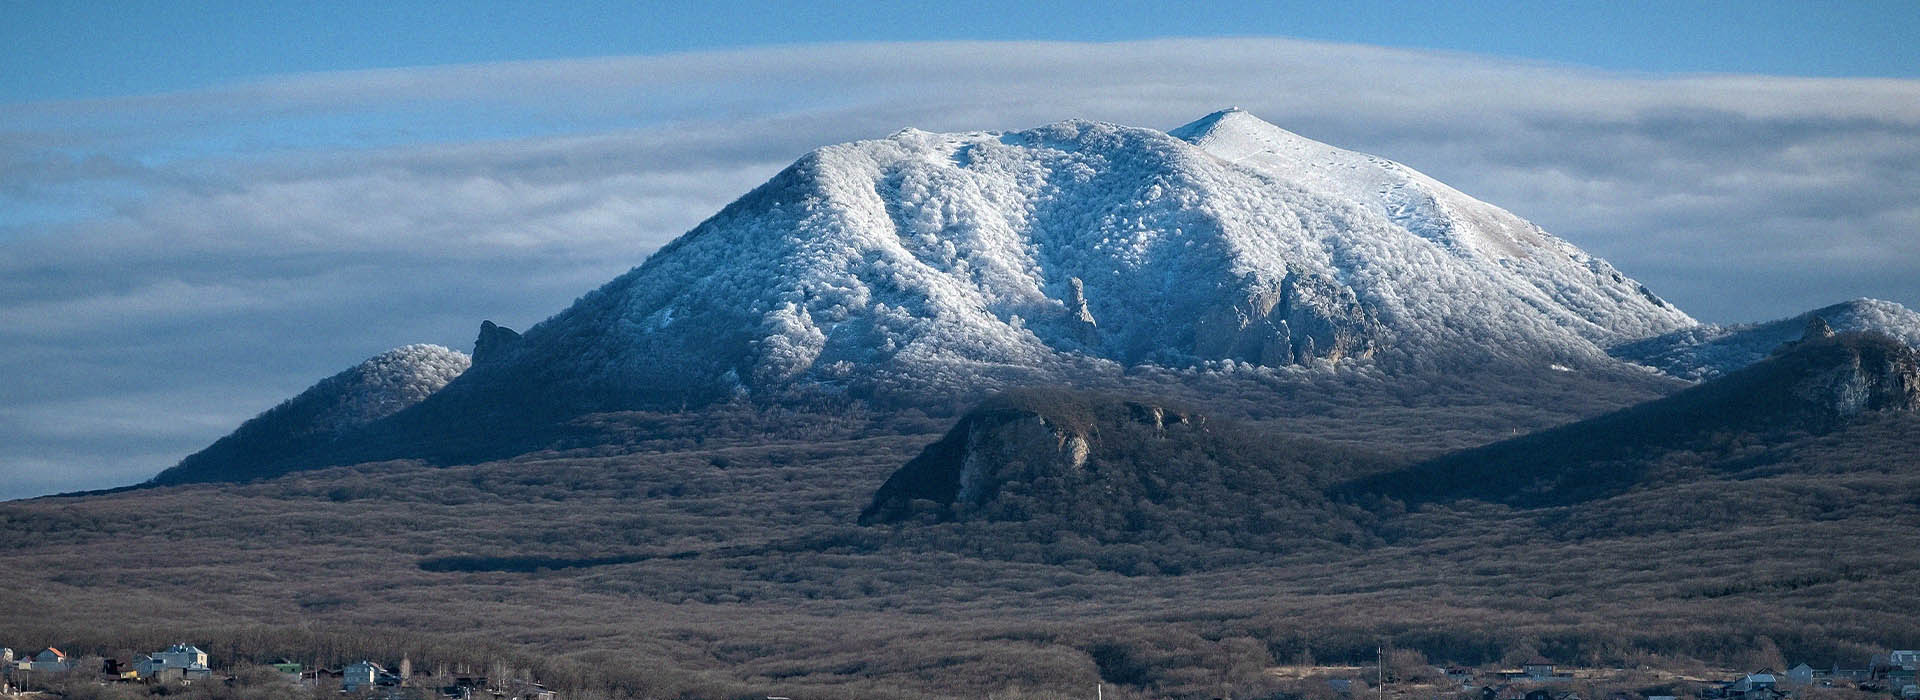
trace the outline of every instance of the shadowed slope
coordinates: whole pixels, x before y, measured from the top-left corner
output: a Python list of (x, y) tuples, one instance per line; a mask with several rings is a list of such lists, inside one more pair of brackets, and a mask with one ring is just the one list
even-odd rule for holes
[(1589, 420), (1450, 455), (1405, 470), (1366, 478), (1338, 490), (1349, 498), (1377, 494), (1413, 504), (1473, 498), (1522, 506), (1560, 505), (1602, 498), (1644, 485), (1662, 485), (1689, 475), (1648, 472), (1651, 459), (1683, 449), (1718, 455), (1836, 429), (1869, 412), (1920, 410), (1920, 360), (1914, 349), (1881, 333), (1851, 333), (1820, 337), (1817, 333), (1750, 367), (1670, 396)]

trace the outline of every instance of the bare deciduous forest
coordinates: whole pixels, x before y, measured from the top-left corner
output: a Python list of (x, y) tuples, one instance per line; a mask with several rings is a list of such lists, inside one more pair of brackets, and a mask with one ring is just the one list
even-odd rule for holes
[[(1036, 508), (1025, 516), (861, 526), (854, 523), (880, 483), (951, 424), (937, 417), (604, 413), (575, 422), (573, 442), (505, 461), (445, 467), (398, 461), (323, 469), (248, 484), (194, 485), (0, 504), (10, 584), (0, 588), (0, 629), (13, 646), (57, 645), (78, 654), (193, 640), (229, 664), (292, 657), (331, 665), (363, 657), (471, 667), (505, 666), (581, 697), (1058, 697), (1104, 682), (1113, 697), (1258, 697), (1286, 690), (1268, 668), (1302, 659), (1367, 662), (1381, 642), (1444, 663), (1483, 664), (1543, 655), (1561, 663), (1653, 667), (1708, 663), (1742, 667), (1764, 649), (1818, 665), (1920, 643), (1911, 617), (1920, 582), (1912, 535), (1920, 526), (1920, 418), (1878, 414), (1827, 434), (1724, 443), (1713, 454), (1669, 453), (1659, 473), (1698, 474), (1573, 506), (1527, 508), (1468, 500), (1406, 508), (1393, 499), (1318, 506), (1257, 540), (1201, 502), (1181, 503), (1145, 537), (1080, 511)], [(1408, 420), (1420, 408), (1401, 406), (1373, 428), (1433, 439), (1355, 460), (1341, 430), (1286, 416), (1209, 422), (1213, 444), (1325, 445), (1348, 471), (1377, 472), (1428, 457), (1458, 439)], [(1168, 452), (1117, 447), (1095, 459), (1141, 458), (1136, 470)], [(707, 438), (705, 428), (735, 421), (753, 438)], [(1447, 426), (1502, 422), (1457, 406)], [(1314, 485), (1369, 474), (1280, 475)], [(1290, 470), (1317, 459), (1297, 450)]]

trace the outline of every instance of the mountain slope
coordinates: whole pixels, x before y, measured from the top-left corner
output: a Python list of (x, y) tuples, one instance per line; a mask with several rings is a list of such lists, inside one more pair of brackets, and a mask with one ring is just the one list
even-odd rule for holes
[(1913, 346), (1920, 346), (1920, 315), (1894, 302), (1869, 299), (1859, 299), (1818, 309), (1789, 318), (1765, 323), (1728, 326), (1703, 325), (1686, 328), (1609, 348), (1609, 353), (1623, 360), (1656, 368), (1670, 375), (1696, 381), (1722, 375), (1762, 360), (1775, 348), (1798, 337), (1812, 319), (1819, 318), (1838, 331), (1878, 331)]
[(239, 481), (277, 475), (283, 460), (423, 401), (469, 368), (471, 361), (465, 354), (437, 345), (417, 344), (391, 349), (318, 383), (294, 397), (244, 423), (232, 433), (156, 476), (152, 483), (169, 484), (207, 481)]
[(1807, 338), (1787, 345), (1770, 358), (1674, 395), (1595, 418), (1435, 459), (1401, 471), (1374, 476), (1343, 486), (1338, 492), (1348, 497), (1387, 496), (1410, 504), (1472, 499), (1526, 506), (1564, 505), (1606, 497), (1636, 488), (1663, 486), (1702, 477), (1783, 443), (1840, 429), (1873, 414), (1920, 412), (1920, 352), (1882, 333), (1831, 334), (1822, 323), (1813, 323)]
[(1417, 369), (1491, 361), (1575, 365), (1607, 362), (1599, 347), (1689, 326), (1694, 322), (1603, 262), (1499, 209), (1480, 203), (1396, 163), (1311, 142), (1238, 111), (1224, 111), (1169, 133), (1073, 120), (1022, 132), (937, 134), (915, 131), (816, 150), (622, 276), (532, 329), (508, 352), (455, 383), (438, 401), (502, 402), (530, 389), (579, 398), (566, 410), (672, 406), (787, 393), (931, 396), (1103, 372), (1142, 362), (1177, 367), (1227, 360), (1275, 367), (1371, 357), (1386, 367)]

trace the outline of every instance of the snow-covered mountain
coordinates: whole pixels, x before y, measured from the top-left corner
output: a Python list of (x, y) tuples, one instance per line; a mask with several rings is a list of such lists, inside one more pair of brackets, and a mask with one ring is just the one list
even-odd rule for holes
[(250, 420), (225, 437), (154, 478), (155, 483), (179, 483), (214, 480), (234, 480), (272, 474), (235, 474), (251, 467), (271, 464), (280, 457), (292, 455), (416, 404), (435, 393), (470, 367), (468, 355), (438, 345), (416, 344), (392, 349), (321, 381), (292, 398)]
[(1836, 331), (1879, 331), (1911, 346), (1920, 347), (1920, 314), (1894, 302), (1863, 298), (1814, 310), (1797, 316), (1770, 322), (1727, 326), (1699, 325), (1616, 346), (1609, 350), (1615, 357), (1654, 368), (1671, 375), (1690, 380), (1710, 379), (1753, 364), (1788, 342), (1799, 340), (1813, 319), (1819, 318)]
[(1602, 347), (1693, 326), (1694, 321), (1603, 261), (1505, 211), (1474, 199), (1398, 163), (1313, 142), (1234, 109), (1167, 131), (1072, 120), (1021, 132), (937, 134), (908, 129), (883, 139), (824, 147), (806, 156), (657, 253), (481, 362), (448, 393), (473, 399), (500, 387), (579, 396), (598, 408), (660, 405), (793, 390), (933, 394), (1069, 376), (1076, 371), (1116, 372), (1138, 363), (1187, 368), (1222, 361), (1275, 367), (1352, 361), (1413, 370), (1490, 361), (1574, 366), (1610, 362)]

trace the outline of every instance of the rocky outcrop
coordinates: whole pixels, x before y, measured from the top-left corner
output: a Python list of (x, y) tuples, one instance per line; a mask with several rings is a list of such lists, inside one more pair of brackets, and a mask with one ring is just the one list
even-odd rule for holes
[(1383, 327), (1348, 287), (1316, 275), (1289, 274), (1278, 283), (1264, 288), (1252, 283), (1239, 301), (1219, 307), (1202, 317), (1195, 325), (1194, 355), (1208, 359), (1229, 359), (1274, 367), (1306, 363), (1318, 359), (1372, 358)]
[(1068, 315), (1067, 320), (1074, 338), (1083, 344), (1091, 346), (1098, 343), (1098, 323), (1090, 311), (1084, 291), (1084, 283), (1080, 278), (1074, 277), (1069, 279), (1070, 291), (1066, 304)]
[(1103, 432), (1113, 434), (1123, 423), (1164, 439), (1169, 428), (1194, 428), (1205, 422), (1198, 415), (1152, 403), (1082, 396), (1066, 392), (1009, 394), (987, 401), (966, 415), (942, 438), (894, 473), (881, 487), (858, 520), (862, 524), (896, 522), (923, 514), (945, 520), (993, 502), (1007, 483), (1043, 480), (1084, 487), (1111, 475), (1089, 474), (1089, 459), (1101, 445)]
[(472, 358), (473, 363), (480, 364), (490, 363), (498, 359), (519, 343), (521, 335), (512, 329), (494, 324), (491, 320), (484, 320), (475, 342)]
[(1835, 418), (1848, 418), (1870, 411), (1920, 411), (1920, 357), (1914, 349), (1884, 336), (1869, 334), (1834, 335), (1828, 328), (1823, 336), (1818, 334), (1825, 324), (1816, 318), (1807, 338), (1788, 353), (1811, 355), (1803, 376), (1793, 384), (1792, 395)]
[(1822, 316), (1814, 315), (1810, 320), (1807, 327), (1802, 336), (1802, 341), (1830, 338), (1837, 334)]

